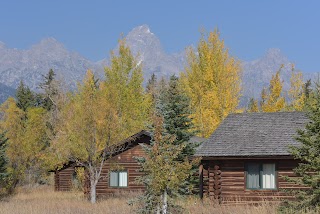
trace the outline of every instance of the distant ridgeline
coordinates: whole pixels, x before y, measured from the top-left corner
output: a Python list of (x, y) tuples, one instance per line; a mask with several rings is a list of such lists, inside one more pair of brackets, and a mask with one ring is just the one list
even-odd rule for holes
[[(87, 69), (91, 69), (99, 79), (104, 73), (103, 67), (108, 64), (108, 59), (103, 59), (97, 62), (91, 61), (77, 53), (69, 50), (61, 43), (53, 38), (46, 38), (26, 50), (22, 50), (6, 47), (5, 44), (0, 42), (0, 102), (2, 102), (12, 95), (22, 79), (31, 90), (36, 91), (39, 84), (42, 80), (43, 76), (51, 69), (55, 71), (58, 79), (62, 79), (70, 88), (76, 88), (77, 81), (82, 81)], [(126, 36), (127, 43), (134, 54), (139, 53), (139, 64), (143, 63), (144, 83), (146, 83), (153, 73), (159, 78), (163, 77), (167, 78), (173, 74), (179, 75), (184, 69), (187, 60), (185, 51), (170, 54), (165, 52), (159, 39), (150, 29), (146, 24), (135, 28)], [(282, 65), (285, 65), (280, 74), (281, 78), (284, 82), (284, 91), (289, 89), (291, 73), (291, 63), (283, 53), (278, 49), (272, 49), (268, 50), (261, 58), (248, 62), (242, 61), (243, 74), (242, 81), (242, 96), (240, 100), (240, 107), (246, 107), (251, 97), (259, 98), (262, 88), (268, 85), (271, 78)], [(315, 78), (318, 76), (314, 73), (304, 73), (304, 79)], [(113, 50), (118, 51), (117, 46)]]

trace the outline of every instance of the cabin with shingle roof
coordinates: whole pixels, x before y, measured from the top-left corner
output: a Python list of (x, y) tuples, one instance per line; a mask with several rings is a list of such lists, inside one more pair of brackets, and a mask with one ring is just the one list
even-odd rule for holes
[(282, 176), (295, 177), (293, 170), (298, 165), (298, 160), (294, 160), (289, 151), (289, 146), (299, 146), (299, 143), (295, 139), (298, 129), (303, 129), (308, 120), (304, 112), (278, 112), (274, 113), (256, 113), (230, 114), (215, 131), (198, 149), (195, 156), (203, 158), (199, 169), (200, 179), (200, 197), (209, 197), (223, 202), (232, 201), (253, 201), (292, 198), (284, 189), (304, 188), (285, 180)]
[[(143, 130), (118, 143), (121, 148), (109, 158), (105, 162), (103, 166), (100, 180), (98, 182), (96, 192), (98, 197), (108, 196), (120, 193), (122, 194), (127, 192), (142, 191), (145, 189), (145, 185), (137, 183), (137, 179), (142, 176), (141, 167), (135, 157), (143, 157), (145, 154), (141, 144), (150, 145), (151, 141), (151, 134), (147, 131)], [(75, 172), (77, 167), (82, 167), (77, 165), (74, 163), (70, 163), (59, 169), (55, 170), (55, 177), (54, 182), (56, 191), (70, 191), (77, 182)], [(190, 138), (189, 143), (201, 143), (206, 139), (194, 136)], [(87, 180), (84, 189), (85, 194), (89, 194), (90, 187), (89, 186), (89, 181)]]

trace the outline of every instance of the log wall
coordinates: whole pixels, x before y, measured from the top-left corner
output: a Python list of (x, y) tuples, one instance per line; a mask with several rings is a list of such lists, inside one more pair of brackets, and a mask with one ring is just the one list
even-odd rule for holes
[[(295, 177), (293, 170), (297, 165), (297, 161), (288, 159), (280, 160), (271, 160), (266, 159), (262, 160), (253, 160), (250, 162), (269, 163), (276, 163), (276, 180), (277, 190), (252, 190), (246, 189), (245, 164), (251, 160), (242, 160), (237, 159), (233, 160), (203, 161), (203, 195), (214, 199), (218, 199), (225, 202), (230, 201), (253, 201), (270, 200), (289, 199), (293, 197), (284, 192), (283, 189), (287, 189), (304, 188), (285, 180), (282, 176)], [(218, 173), (220, 176), (216, 177)]]
[[(98, 196), (106, 196), (115, 194), (119, 193), (139, 191), (143, 191), (145, 186), (136, 182), (137, 178), (144, 174), (139, 172), (140, 166), (134, 157), (140, 157), (144, 156), (144, 151), (140, 145), (136, 145), (136, 146), (128, 150), (117, 155), (110, 159), (104, 164), (101, 175), (101, 178), (98, 183), (96, 191)], [(128, 187), (109, 187), (109, 172), (116, 169), (123, 170), (127, 170), (128, 174)]]
[(55, 191), (70, 191), (72, 188), (72, 182), (73, 174), (75, 170), (74, 166), (70, 166), (66, 168), (55, 172), (54, 181), (54, 185)]

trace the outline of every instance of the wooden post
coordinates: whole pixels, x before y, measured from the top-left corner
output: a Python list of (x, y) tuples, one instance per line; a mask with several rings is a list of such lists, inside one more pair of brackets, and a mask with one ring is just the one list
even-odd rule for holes
[(214, 199), (218, 200), (219, 202), (220, 204), (221, 202), (221, 170), (218, 169), (221, 168), (217, 165), (215, 165), (214, 168)]
[(203, 199), (203, 166), (204, 165), (200, 164), (199, 169), (199, 193), (200, 199)]
[(209, 164), (208, 169), (208, 187), (209, 197), (210, 199), (214, 199), (214, 168), (210, 165), (212, 164)]

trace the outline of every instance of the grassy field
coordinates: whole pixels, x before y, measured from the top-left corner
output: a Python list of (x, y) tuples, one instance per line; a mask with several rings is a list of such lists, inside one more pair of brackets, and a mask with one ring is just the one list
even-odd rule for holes
[[(47, 187), (41, 187), (30, 189), (21, 189), (12, 197), (0, 202), (0, 213), (5, 214), (12, 214), (16, 213), (23, 214), (51, 214), (55, 213), (64, 214), (68, 214), (72, 213), (81, 214), (93, 213), (98, 214), (107, 213), (111, 214), (115, 213), (119, 214), (134, 213), (135, 207), (131, 206), (127, 203), (131, 196), (126, 197), (122, 196), (123, 197), (110, 198), (100, 201), (96, 204), (90, 204), (83, 196), (82, 192), (54, 192), (52, 187), (45, 186)], [(242, 214), (269, 214), (276, 213), (277, 205), (264, 203), (255, 206), (245, 205), (224, 205), (222, 206), (213, 204), (210, 200), (205, 200), (202, 202), (194, 198), (190, 198), (179, 203), (186, 209), (186, 213), (193, 213), (202, 214), (217, 213), (225, 214), (229, 213)]]

